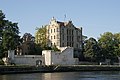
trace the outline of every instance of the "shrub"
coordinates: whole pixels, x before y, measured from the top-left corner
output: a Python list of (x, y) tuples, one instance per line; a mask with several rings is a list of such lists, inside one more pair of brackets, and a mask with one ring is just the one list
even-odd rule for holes
[(0, 65), (4, 65), (4, 63), (2, 59), (0, 59)]

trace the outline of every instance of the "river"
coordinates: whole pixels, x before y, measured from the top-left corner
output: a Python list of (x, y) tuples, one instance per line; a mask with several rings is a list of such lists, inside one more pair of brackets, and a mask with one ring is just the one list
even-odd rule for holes
[(118, 71), (93, 71), (91, 72), (62, 72), (48, 73), (36, 73), (22, 74), (10, 74), (0, 75), (0, 80), (120, 80), (120, 72)]

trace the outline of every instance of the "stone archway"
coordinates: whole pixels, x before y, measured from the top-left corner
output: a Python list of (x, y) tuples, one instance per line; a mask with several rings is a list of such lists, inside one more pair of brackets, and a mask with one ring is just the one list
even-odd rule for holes
[(42, 65), (42, 60), (37, 60), (36, 62), (36, 66), (38, 66)]

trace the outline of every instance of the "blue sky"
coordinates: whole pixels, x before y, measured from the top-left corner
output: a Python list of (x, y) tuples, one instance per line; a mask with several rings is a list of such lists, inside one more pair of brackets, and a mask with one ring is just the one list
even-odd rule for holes
[(41, 26), (49, 23), (50, 19), (54, 16), (57, 20), (62, 21), (64, 21), (64, 16), (66, 13), (66, 17), (65, 21), (72, 20), (74, 25), (79, 27), (83, 27), (83, 34), (89, 37), (93, 37), (97, 39), (99, 36), (105, 32), (109, 32), (116, 33), (120, 32), (120, 0), (1, 0), (0, 3), (0, 8), (6, 16), (6, 19), (10, 20), (13, 22), (18, 22), (21, 34), (19, 35), (22, 35), (27, 32), (33, 34), (31, 35), (35, 35), (35, 28), (37, 27), (41, 27)]

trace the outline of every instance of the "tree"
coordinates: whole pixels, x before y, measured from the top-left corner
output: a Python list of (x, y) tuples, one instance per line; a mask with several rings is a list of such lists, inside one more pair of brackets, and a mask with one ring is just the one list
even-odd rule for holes
[(57, 45), (53, 45), (52, 48), (52, 50), (57, 51), (61, 51), (55, 46)]
[(115, 33), (114, 36), (114, 54), (116, 54), (119, 58), (120, 56), (120, 33)]
[(3, 56), (2, 51), (3, 53), (2, 41), (2, 32), (5, 25), (5, 19), (4, 21), (5, 17), (4, 12), (3, 14), (1, 9), (0, 11), (0, 57), (2, 57)]
[(59, 49), (54, 45), (51, 47), (48, 46), (47, 43), (48, 40), (46, 36), (47, 31), (46, 27), (47, 25), (43, 26), (40, 28), (35, 29), (37, 30), (35, 37), (35, 40), (36, 44), (40, 46), (42, 50), (52, 50), (59, 51)]
[(41, 49), (44, 50), (52, 50), (52, 48), (47, 45), (47, 40), (48, 40), (46, 36), (47, 29), (46, 28), (47, 25), (43, 26), (40, 28), (35, 29), (37, 30), (35, 37), (35, 40), (36, 44), (40, 45)]
[(36, 44), (40, 44), (42, 48), (47, 47), (47, 43), (46, 32), (46, 25), (44, 26), (40, 27), (42, 28), (37, 28), (37, 31), (35, 36), (35, 40)]
[(113, 34), (111, 32), (107, 32), (102, 35), (99, 36), (101, 36), (98, 41), (100, 46), (101, 46), (103, 54), (103, 55), (105, 58), (106, 60), (106, 58), (111, 59), (111, 58), (113, 54), (113, 42), (114, 44), (113, 39)]
[(20, 36), (18, 35), (19, 33), (19, 29), (17, 25), (17, 23), (13, 23), (9, 21), (6, 21), (6, 24), (3, 31), (2, 32), (3, 36), (2, 34), (2, 45), (5, 50), (12, 50), (16, 49), (17, 45), (19, 45)]
[(0, 53), (3, 53), (8, 50), (15, 49), (16, 47), (19, 43), (20, 36), (18, 35), (19, 33), (19, 29), (17, 25), (17, 23), (12, 23), (11, 21), (7, 20), (5, 20), (5, 16), (4, 13), (2, 13), (1, 9), (0, 12), (0, 48), (1, 50), (0, 51), (3, 51)]
[(117, 56), (118, 56), (120, 52), (119, 53), (120, 49), (120, 46), (119, 48), (120, 42), (120, 33), (114, 34), (113, 34), (110, 32), (106, 32), (102, 35), (101, 36), (98, 41), (100, 46), (101, 46), (102, 52), (105, 59), (111, 59), (112, 61), (116, 61), (117, 60)]
[(40, 46), (39, 44), (35, 44), (35, 55), (42, 55), (42, 50), (43, 50)]
[(97, 61), (97, 60), (100, 56), (100, 51), (99, 53), (100, 49), (96, 40), (97, 39), (95, 39), (91, 37), (92, 38), (90, 38), (84, 42), (84, 54), (85, 58), (89, 61)]
[(23, 42), (29, 41), (33, 41), (34, 43), (34, 37), (29, 33), (25, 33), (22, 38)]
[(22, 52), (23, 54), (28, 55), (32, 55), (36, 54), (35, 47), (35, 42), (34, 44), (35, 39), (36, 38), (29, 33), (25, 33), (22, 38), (22, 42), (21, 46), (20, 46), (23, 51)]

